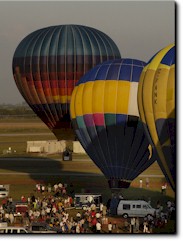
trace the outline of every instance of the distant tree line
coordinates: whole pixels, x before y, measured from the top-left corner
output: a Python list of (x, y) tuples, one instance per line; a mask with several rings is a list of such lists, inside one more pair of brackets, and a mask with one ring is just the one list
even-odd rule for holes
[(14, 117), (24, 117), (35, 118), (36, 116), (36, 115), (31, 108), (27, 105), (23, 103), (21, 104), (14, 105), (12, 104), (0, 104), (0, 118), (3, 119), (1, 118)]

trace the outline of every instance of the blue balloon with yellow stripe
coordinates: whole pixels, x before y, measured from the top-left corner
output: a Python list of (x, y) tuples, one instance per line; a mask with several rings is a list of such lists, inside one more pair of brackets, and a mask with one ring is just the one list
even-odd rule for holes
[(139, 84), (138, 95), (138, 104), (139, 108), (140, 116), (144, 124), (146, 133), (149, 140), (157, 153), (158, 158), (158, 162), (167, 180), (170, 184), (173, 190), (175, 190), (176, 170), (175, 145), (175, 46), (176, 45), (172, 44), (160, 50), (156, 55), (153, 56), (143, 70), (140, 80)]
[(128, 188), (132, 180), (153, 163), (154, 159), (150, 157), (149, 143), (145, 135), (142, 123), (139, 119), (139, 114), (137, 104), (137, 96), (138, 84), (141, 73), (145, 64), (143, 61), (132, 59), (119, 59), (108, 61), (98, 65), (92, 69), (81, 78), (74, 89), (72, 94), (70, 106), (70, 113), (73, 127), (80, 142), (90, 157), (103, 173), (107, 179), (111, 188)]

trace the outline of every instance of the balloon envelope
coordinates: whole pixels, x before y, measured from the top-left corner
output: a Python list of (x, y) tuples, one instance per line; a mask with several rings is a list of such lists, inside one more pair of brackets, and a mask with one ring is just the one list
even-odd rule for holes
[(53, 26), (41, 29), (31, 33), (22, 40), (15, 51), (13, 59), (13, 75), (18, 88), (23, 97), (34, 111), (53, 132), (59, 140), (60, 138), (60, 128), (70, 126), (69, 105), (72, 92), (75, 85), (80, 78), (89, 70), (96, 65), (106, 60), (118, 58), (120, 57), (119, 51), (113, 40), (108, 36), (99, 30), (89, 27), (78, 25), (61, 25), (59, 26)]
[(105, 62), (96, 66), (79, 80), (72, 94), (70, 109), (72, 123), (80, 142), (90, 157), (107, 178), (111, 188), (124, 188), (129, 186), (131, 181), (149, 166), (154, 160), (149, 158), (150, 153), (148, 148), (149, 144), (144, 132), (143, 126), (140, 120), (137, 105), (137, 91), (139, 78), (145, 63), (141, 61), (132, 59), (119, 59)]
[(173, 189), (175, 189), (175, 180), (176, 176), (175, 163), (175, 48), (174, 44), (168, 46), (160, 51), (152, 58), (144, 69), (141, 76), (139, 85), (138, 96), (138, 104), (139, 108), (140, 116), (142, 120), (145, 125), (145, 129), (148, 137), (150, 141), (156, 150), (159, 157), (157, 160), (162, 170), (170, 184)]

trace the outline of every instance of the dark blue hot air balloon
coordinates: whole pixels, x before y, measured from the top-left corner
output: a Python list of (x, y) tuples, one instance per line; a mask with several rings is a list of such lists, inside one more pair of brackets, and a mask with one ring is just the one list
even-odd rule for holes
[(109, 185), (112, 189), (129, 187), (131, 181), (152, 164), (155, 160), (151, 154), (149, 148), (149, 143), (145, 135), (142, 123), (139, 118), (139, 114), (137, 104), (137, 93), (139, 78), (145, 64), (143, 61), (132, 59), (119, 59), (105, 62), (96, 66), (80, 79), (73, 91), (71, 99), (70, 112), (73, 126), (80, 142), (90, 157), (103, 173), (108, 180)]
[(75, 85), (84, 74), (96, 65), (110, 59), (120, 58), (120, 53), (116, 45), (112, 39), (104, 33), (96, 29), (90, 27), (78, 25), (61, 25), (57, 26), (53, 26), (41, 29), (31, 33), (22, 40), (15, 51), (13, 59), (13, 75), (18, 88), (23, 97), (34, 111), (41, 119), (52, 131), (59, 140), (60, 140), (62, 132), (61, 128), (70, 126), (69, 108), (72, 91)]

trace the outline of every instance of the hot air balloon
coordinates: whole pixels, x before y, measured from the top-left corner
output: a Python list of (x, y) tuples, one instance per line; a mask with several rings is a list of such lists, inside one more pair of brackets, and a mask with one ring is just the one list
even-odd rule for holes
[(138, 103), (140, 116), (142, 120), (145, 125), (145, 130), (149, 139), (149, 140), (156, 151), (158, 156), (157, 160), (165, 176), (173, 189), (175, 191), (175, 180), (176, 176), (175, 161), (175, 48), (174, 44), (172, 44), (159, 51), (154, 57), (150, 59), (150, 60), (144, 69), (140, 78), (138, 93)]
[(115, 59), (120, 57), (120, 53), (114, 41), (108, 36), (99, 30), (89, 27), (78, 25), (60, 25), (58, 26), (53, 26), (41, 29), (31, 33), (22, 40), (15, 51), (13, 59), (13, 73), (16, 84), (20, 92), (28, 104), (41, 119), (52, 131), (58, 139), (61, 139), (61, 128), (70, 126), (69, 108), (71, 95), (74, 87), (78, 80), (89, 70), (96, 65), (104, 61), (111, 59)]
[(137, 103), (137, 91), (139, 78), (145, 63), (139, 60), (131, 59), (120, 59), (116, 60), (111, 60), (98, 65), (83, 76), (76, 85), (72, 94), (70, 107), (70, 111), (73, 127), (80, 142), (89, 156), (104, 174), (108, 181), (110, 188), (114, 191), (129, 187), (131, 181), (154, 162), (153, 158), (150, 158), (149, 143), (145, 135), (142, 123), (139, 118)]

